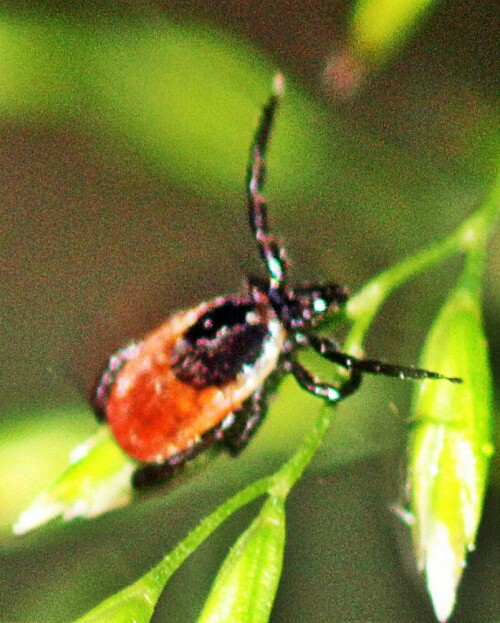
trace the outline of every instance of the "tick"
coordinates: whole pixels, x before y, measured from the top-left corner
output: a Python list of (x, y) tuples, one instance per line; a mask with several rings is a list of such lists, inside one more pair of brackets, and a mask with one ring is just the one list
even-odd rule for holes
[[(317, 335), (314, 330), (319, 321), (341, 309), (348, 299), (348, 289), (333, 283), (293, 287), (288, 284), (286, 252), (269, 230), (266, 203), (263, 193), (266, 165), (265, 159), (271, 131), (283, 86), (283, 78), (277, 75), (272, 94), (263, 109), (251, 149), (246, 181), (250, 226), (267, 273), (266, 277), (249, 279), (242, 293), (222, 297), (174, 315), (140, 341), (131, 343), (113, 355), (97, 382), (93, 398), (93, 406), (99, 419), (107, 423), (119, 445), (140, 464), (134, 475), (134, 485), (138, 487), (165, 480), (204, 449), (215, 444), (235, 456), (246, 446), (265, 416), (269, 397), (282, 375), (291, 373), (303, 389), (331, 403), (336, 403), (358, 389), (364, 372), (411, 379), (447, 379), (438, 373), (412, 367), (402, 367), (373, 360), (359, 359), (342, 352), (334, 339)], [(344, 368), (348, 374), (347, 380), (336, 385), (323, 382), (298, 362), (297, 353), (302, 349), (311, 349), (327, 360)]]

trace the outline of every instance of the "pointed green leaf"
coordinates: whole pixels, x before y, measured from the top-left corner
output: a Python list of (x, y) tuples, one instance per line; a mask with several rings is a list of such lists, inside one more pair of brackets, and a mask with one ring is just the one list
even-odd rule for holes
[(131, 585), (107, 599), (75, 622), (76, 623), (148, 623), (153, 615), (155, 606), (163, 588), (163, 581), (159, 581), (147, 574)]
[(39, 494), (28, 508), (22, 513), (13, 527), (14, 534), (21, 535), (59, 516), (66, 520), (78, 517), (92, 517), (128, 503), (132, 497), (131, 476), (135, 468), (135, 462), (125, 455), (112, 438), (107, 428), (103, 427), (99, 433), (77, 447), (71, 454), (69, 466), (55, 483), (46, 491)]
[(413, 539), (419, 569), (425, 573), (428, 588), (438, 620), (446, 621), (453, 610), (457, 588), (465, 566), (467, 553), (473, 549), (482, 508), (489, 462), (493, 451), (491, 432), (491, 378), (488, 362), (487, 345), (483, 330), (476, 287), (471, 287), (462, 281), (452, 294), (439, 315), (430, 333), (422, 359), (422, 366), (452, 376), (460, 376), (464, 384), (454, 384), (443, 381), (426, 381), (419, 385), (414, 406), (414, 424), (409, 447), (409, 478), (411, 502)]
[(268, 621), (281, 574), (285, 536), (285, 519), (284, 498), (272, 495), (265, 503), (260, 514), (238, 540), (224, 562), (215, 580), (210, 594), (197, 623), (216, 623), (229, 620), (233, 623), (264, 623)]

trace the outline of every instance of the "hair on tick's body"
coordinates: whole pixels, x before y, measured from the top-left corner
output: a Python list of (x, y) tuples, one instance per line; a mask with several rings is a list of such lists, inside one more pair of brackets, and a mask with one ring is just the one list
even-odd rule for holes
[[(342, 352), (334, 339), (317, 335), (314, 326), (326, 316), (339, 311), (348, 299), (347, 289), (335, 283), (292, 287), (288, 284), (286, 253), (269, 230), (266, 203), (263, 193), (266, 165), (265, 158), (271, 130), (283, 87), (283, 77), (276, 76), (272, 95), (263, 109), (251, 149), (246, 182), (250, 226), (267, 272), (267, 277), (250, 279), (244, 292), (219, 298), (173, 316), (139, 342), (133, 342), (112, 356), (96, 385), (92, 402), (98, 418), (107, 422), (116, 440), (126, 453), (141, 463), (134, 476), (134, 484), (138, 487), (166, 479), (187, 461), (209, 446), (217, 444), (235, 456), (246, 446), (265, 416), (269, 394), (284, 374), (291, 373), (302, 388), (335, 404), (359, 388), (363, 372), (412, 379), (446, 379), (438, 373), (412, 367), (403, 367), (372, 360), (359, 359)], [(350, 372), (348, 379), (340, 385), (325, 384), (297, 361), (297, 352), (306, 347)]]

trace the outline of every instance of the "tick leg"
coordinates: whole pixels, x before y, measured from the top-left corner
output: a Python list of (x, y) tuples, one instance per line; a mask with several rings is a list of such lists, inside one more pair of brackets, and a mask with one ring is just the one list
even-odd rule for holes
[(202, 437), (198, 443), (187, 449), (174, 455), (162, 463), (156, 463), (148, 464), (136, 470), (133, 476), (133, 485), (136, 489), (151, 485), (164, 483), (177, 473), (182, 470), (186, 462), (190, 461), (214, 443), (219, 437), (218, 429), (212, 429)]
[(266, 202), (262, 193), (265, 180), (266, 168), (265, 156), (276, 111), (283, 88), (283, 76), (276, 76), (274, 84), (274, 91), (263, 110), (251, 149), (247, 172), (247, 184), (248, 210), (251, 228), (262, 258), (270, 275), (270, 284), (272, 289), (278, 290), (282, 288), (285, 279), (286, 265), (286, 253), (277, 242), (274, 236), (269, 233)]
[(338, 386), (325, 383), (315, 377), (298, 362), (294, 360), (290, 360), (287, 364), (287, 368), (293, 375), (302, 388), (315, 395), (324, 398), (330, 402), (335, 403), (345, 398), (357, 390), (360, 385), (362, 377), (361, 373), (355, 371), (351, 371), (351, 376), (347, 381)]
[(266, 379), (265, 383), (252, 394), (243, 404), (242, 408), (234, 414), (234, 423), (224, 431), (222, 441), (223, 444), (231, 456), (237, 456), (247, 445), (262, 423), (267, 412), (268, 404), (286, 370), (280, 361), (277, 367), (271, 376)]
[(303, 298), (315, 300), (320, 299), (326, 300), (330, 306), (334, 306), (339, 309), (345, 305), (349, 297), (349, 290), (345, 287), (335, 283), (328, 283), (324, 284), (311, 284), (306, 286), (294, 287), (292, 291), (293, 295), (300, 300), (303, 296)]
[(185, 458), (181, 463), (173, 465), (168, 461), (158, 464), (149, 464), (136, 470), (133, 475), (132, 482), (134, 488), (138, 489), (157, 484), (162, 484), (166, 482), (179, 471), (182, 469), (184, 462), (189, 458)]
[(305, 338), (305, 342), (301, 340), (301, 345), (309, 346), (327, 359), (344, 367), (349, 370), (362, 373), (377, 374), (404, 379), (443, 379), (455, 383), (461, 383), (462, 379), (455, 377), (448, 377), (438, 373), (416, 367), (401, 366), (387, 363), (376, 360), (362, 359), (357, 358), (339, 351), (336, 344), (329, 339), (314, 335), (309, 335), (305, 336), (300, 336)]
[(258, 388), (243, 405), (241, 409), (235, 413), (235, 420), (233, 425), (224, 433), (223, 440), (223, 444), (231, 456), (237, 456), (248, 444), (250, 440), (256, 432), (265, 417), (267, 409), (267, 401), (263, 388)]

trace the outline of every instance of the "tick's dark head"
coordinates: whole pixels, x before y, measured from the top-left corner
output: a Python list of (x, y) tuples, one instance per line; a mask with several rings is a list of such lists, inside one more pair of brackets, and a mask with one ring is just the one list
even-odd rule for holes
[(289, 289), (285, 287), (278, 290), (272, 288), (270, 282), (261, 278), (253, 277), (248, 281), (247, 288), (250, 295), (256, 304), (261, 303), (270, 305), (283, 324), (290, 329), (298, 329), (315, 326), (325, 317), (338, 312), (347, 301), (349, 293), (348, 289), (337, 284), (331, 284), (304, 286)]
[(300, 328), (310, 326), (314, 326), (326, 316), (338, 312), (348, 299), (348, 290), (345, 288), (336, 284), (325, 284), (327, 285), (295, 288), (287, 292), (284, 308), (288, 317), (288, 322), (292, 328)]

